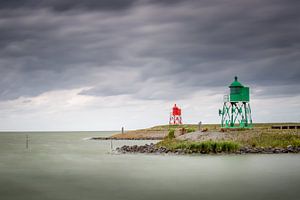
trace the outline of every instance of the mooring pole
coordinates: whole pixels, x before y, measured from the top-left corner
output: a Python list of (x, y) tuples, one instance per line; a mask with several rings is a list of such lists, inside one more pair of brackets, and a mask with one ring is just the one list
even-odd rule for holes
[(30, 136), (26, 135), (26, 149), (30, 148), (29, 147), (29, 137)]
[(113, 151), (113, 143), (111, 138), (110, 142), (111, 152)]
[(198, 124), (198, 130), (201, 131), (201, 127), (202, 123), (201, 120)]

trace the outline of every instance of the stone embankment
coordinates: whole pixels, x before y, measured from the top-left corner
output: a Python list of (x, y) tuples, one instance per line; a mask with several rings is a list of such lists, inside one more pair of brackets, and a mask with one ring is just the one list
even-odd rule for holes
[[(115, 150), (119, 153), (136, 153), (157, 154), (181, 154), (179, 155), (188, 154), (220, 154), (229, 153), (227, 152), (209, 152), (209, 153), (196, 150), (184, 149), (171, 149), (173, 150), (163, 147), (157, 147), (155, 144), (151, 143), (152, 144), (148, 144), (139, 146), (138, 145), (130, 146), (125, 145)], [(231, 154), (268, 154), (289, 153), (299, 153), (300, 151), (300, 147), (294, 147), (290, 145), (285, 148), (275, 148), (269, 147), (265, 148), (261, 147), (260, 148), (250, 147), (243, 147), (238, 150), (235, 152), (231, 152)]]

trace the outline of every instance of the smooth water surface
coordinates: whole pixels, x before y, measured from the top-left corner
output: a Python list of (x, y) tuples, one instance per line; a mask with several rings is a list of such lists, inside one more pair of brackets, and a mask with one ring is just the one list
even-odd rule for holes
[[(111, 141), (103, 141), (87, 140), (93, 136), (108, 136), (113, 132), (37, 132), (35, 133), (0, 133), (0, 199), (41, 200), (70, 200), (119, 199), (125, 200), (164, 199), (252, 199), (273, 200), (277, 199), (300, 200), (300, 154), (260, 155), (171, 156), (167, 155), (123, 155), (111, 154)], [(148, 143), (152, 141), (112, 141), (113, 148), (126, 144), (140, 144)], [(26, 134), (29, 135), (29, 149), (26, 149)]]

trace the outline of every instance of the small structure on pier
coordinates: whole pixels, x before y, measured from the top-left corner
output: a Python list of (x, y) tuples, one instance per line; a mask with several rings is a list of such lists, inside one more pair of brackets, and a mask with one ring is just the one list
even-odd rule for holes
[(274, 129), (300, 129), (300, 125), (298, 124), (285, 124), (283, 125), (272, 125), (271, 128)]
[(252, 120), (250, 104), (250, 98), (249, 87), (247, 87), (243, 86), (238, 80), (238, 79), (237, 75), (234, 79), (234, 80), (230, 86), (229, 85), (230, 91), (230, 95), (225, 95), (224, 97), (223, 108), (219, 110), (219, 116), (221, 116), (222, 117), (221, 122), (221, 127), (224, 128), (251, 128), (252, 126)]
[(182, 124), (182, 122), (181, 109), (178, 107), (177, 106), (175, 103), (172, 109), (172, 112), (170, 114), (169, 124), (171, 125), (175, 125)]

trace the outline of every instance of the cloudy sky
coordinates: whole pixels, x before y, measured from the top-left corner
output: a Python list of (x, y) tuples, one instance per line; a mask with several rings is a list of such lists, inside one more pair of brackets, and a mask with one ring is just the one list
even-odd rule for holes
[(167, 123), (172, 104), (176, 103), (183, 108), (183, 119), (185, 123), (219, 123), (218, 109), (222, 107), (223, 94), (228, 93), (228, 86), (236, 74), (242, 83), (251, 87), (251, 103), (254, 122), (300, 122), (300, 2), (296, 0), (173, 0), (84, 0), (10, 0), (0, 2), (0, 130), (119, 130), (122, 125), (127, 129), (143, 128), (154, 125)]

